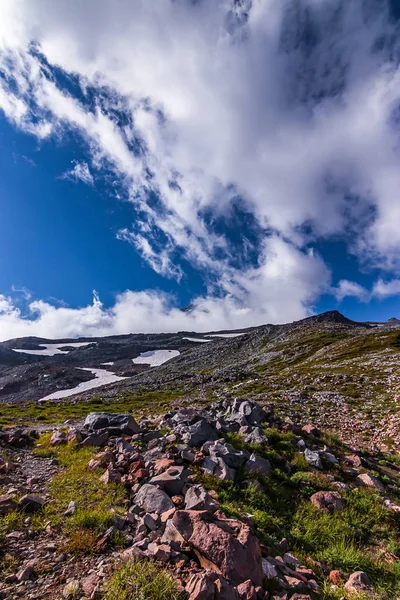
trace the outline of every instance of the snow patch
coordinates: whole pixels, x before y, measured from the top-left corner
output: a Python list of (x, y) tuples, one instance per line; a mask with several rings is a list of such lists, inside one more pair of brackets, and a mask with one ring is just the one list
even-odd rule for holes
[(43, 402), (43, 401), (60, 399), (80, 393), (105, 385), (117, 382), (128, 378), (126, 377), (117, 376), (113, 373), (103, 369), (87, 368), (77, 367), (83, 370), (88, 371), (95, 375), (95, 378), (89, 381), (79, 383), (78, 385), (73, 388), (63, 390), (59, 390), (39, 400), (39, 402)]
[(171, 359), (180, 355), (180, 352), (176, 350), (156, 350), (152, 351), (148, 351), (141, 353), (139, 357), (132, 359), (132, 362), (136, 364), (147, 364), (153, 367), (159, 366)]
[(12, 351), (34, 355), (38, 355), (51, 356), (63, 354), (68, 354), (70, 350), (60, 350), (60, 348), (66, 347), (70, 347), (77, 348), (89, 345), (96, 342), (79, 342), (75, 343), (51, 344), (38, 344), (43, 350), (16, 349)]
[(216, 337), (225, 338), (231, 338), (238, 337), (244, 335), (245, 335), (244, 331), (243, 333), (230, 333), (222, 334), (224, 333), (218, 334), (207, 334), (206, 333), (207, 337), (212, 337), (212, 338)]
[(199, 343), (209, 342), (213, 340), (202, 339), (200, 338), (184, 337), (181, 339), (186, 340), (193, 342), (201, 342)]

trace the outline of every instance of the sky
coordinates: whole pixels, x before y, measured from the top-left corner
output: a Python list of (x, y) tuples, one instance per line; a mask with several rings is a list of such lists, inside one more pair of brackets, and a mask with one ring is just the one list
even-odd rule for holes
[(136, 332), (220, 330), (294, 321), (325, 310), (338, 310), (354, 320), (385, 320), (400, 313), (400, 0), (157, 0), (2, 0), (0, 4), (0, 340), (32, 335), (50, 338), (106, 335)]

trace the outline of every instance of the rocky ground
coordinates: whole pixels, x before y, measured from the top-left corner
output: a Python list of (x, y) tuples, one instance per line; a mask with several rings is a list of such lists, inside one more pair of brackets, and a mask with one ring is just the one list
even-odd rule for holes
[(0, 431), (1, 455), (0, 466), (0, 598), (84, 598), (140, 600), (182, 599), (197, 600), (297, 600), (355, 598), (400, 599), (399, 462), (396, 453), (367, 453), (323, 434), (314, 424), (275, 413), (270, 404), (239, 398), (219, 401), (207, 407), (187, 407), (136, 422), (131, 414), (90, 413), (82, 423), (40, 434), (32, 429)]

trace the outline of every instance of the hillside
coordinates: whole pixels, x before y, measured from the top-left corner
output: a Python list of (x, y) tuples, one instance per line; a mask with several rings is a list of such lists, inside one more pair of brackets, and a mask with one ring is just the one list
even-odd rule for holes
[[(11, 351), (19, 363), (23, 355), (30, 364), (0, 365), (0, 422), (11, 423), (18, 418), (25, 424), (39, 418), (42, 423), (57, 421), (64, 417), (78, 417), (87, 411), (87, 402), (100, 410), (103, 403), (133, 409), (135, 413), (175, 403), (209, 402), (216, 399), (242, 397), (275, 403), (282, 415), (295, 420), (299, 412), (322, 427), (340, 435), (347, 442), (355, 441), (362, 447), (398, 448), (400, 443), (397, 404), (399, 392), (400, 325), (396, 322), (376, 324), (357, 323), (349, 320), (335, 310), (290, 324), (280, 325), (266, 325), (242, 332), (222, 332), (223, 337), (213, 337), (215, 333), (180, 332), (176, 334), (118, 336), (83, 340), (14, 340), (0, 344), (0, 352), (7, 348), (7, 361)], [(75, 386), (93, 381), (93, 374), (86, 369), (101, 369), (117, 378), (115, 383), (91, 389), (75, 395)], [(10, 349), (40, 350), (39, 343), (57, 345), (62, 353), (51, 356), (24, 354)], [(133, 363), (132, 358), (161, 351), (169, 353), (161, 358), (167, 361), (154, 368), (145, 362)], [(71, 396), (43, 402), (38, 401), (64, 389), (71, 389)], [(73, 348), (67, 344), (86, 344)]]
[(356, 323), (334, 311), (289, 324), (264, 326), (236, 332), (145, 334), (74, 340), (18, 339), (0, 344), (0, 599), (184, 600), (392, 600), (400, 597), (400, 420), (398, 416), (400, 323)]

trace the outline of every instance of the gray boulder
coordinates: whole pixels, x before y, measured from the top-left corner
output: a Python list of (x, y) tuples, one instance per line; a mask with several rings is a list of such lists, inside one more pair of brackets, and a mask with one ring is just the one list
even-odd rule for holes
[(253, 453), (248, 460), (245, 465), (245, 470), (249, 472), (257, 472), (265, 476), (269, 476), (271, 471), (271, 466), (269, 461), (256, 455)]
[(307, 448), (304, 451), (304, 456), (309, 465), (317, 469), (322, 470), (323, 467), (321, 459), (319, 453), (315, 451), (312, 451)]
[(214, 512), (219, 509), (219, 505), (213, 501), (211, 497), (208, 493), (203, 486), (198, 484), (191, 487), (187, 492), (185, 496), (185, 510), (208, 510)]
[(171, 466), (162, 473), (151, 478), (149, 482), (151, 484), (160, 486), (169, 496), (180, 495), (184, 486), (192, 472), (182, 466)]
[(35, 494), (29, 494), (22, 497), (19, 501), (19, 506), (25, 511), (29, 513), (33, 513), (38, 511), (44, 507), (46, 500), (40, 496)]
[(183, 441), (192, 447), (200, 446), (209, 440), (217, 440), (219, 436), (217, 432), (206, 420), (201, 420), (188, 427), (183, 435)]
[(90, 413), (86, 418), (83, 427), (89, 431), (94, 431), (102, 429), (110, 430), (111, 428), (113, 433), (117, 433), (118, 430), (122, 434), (130, 435), (140, 433), (140, 428), (131, 414), (107, 413)]
[(226, 465), (229, 467), (236, 469), (243, 465), (249, 458), (249, 453), (237, 450), (231, 445), (223, 440), (219, 440), (208, 447), (208, 450), (211, 458), (216, 462), (218, 462), (218, 458), (222, 458)]
[(261, 427), (244, 426), (239, 429), (239, 435), (244, 439), (246, 443), (255, 443), (264, 445), (268, 445), (268, 440), (266, 435)]
[(232, 412), (237, 413), (245, 417), (248, 424), (258, 424), (263, 421), (266, 415), (264, 411), (260, 405), (256, 402), (251, 400), (242, 400), (236, 399), (232, 406)]
[(148, 513), (152, 513), (161, 514), (173, 508), (174, 508), (173, 502), (165, 492), (150, 484), (144, 484), (134, 498), (134, 502), (141, 508)]

